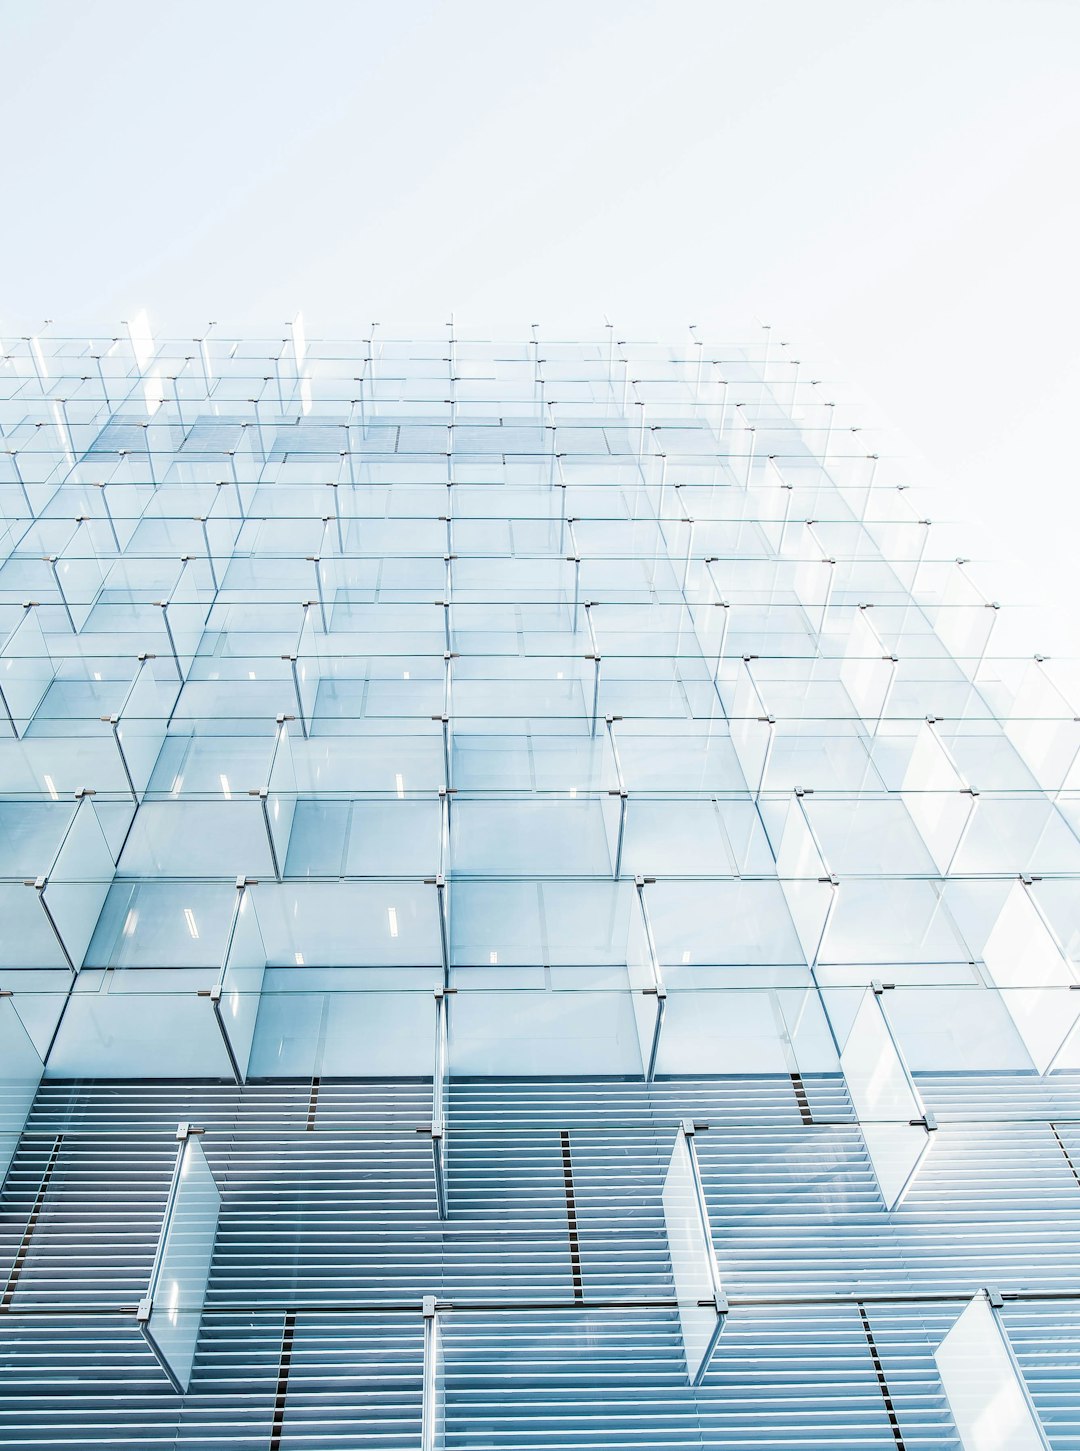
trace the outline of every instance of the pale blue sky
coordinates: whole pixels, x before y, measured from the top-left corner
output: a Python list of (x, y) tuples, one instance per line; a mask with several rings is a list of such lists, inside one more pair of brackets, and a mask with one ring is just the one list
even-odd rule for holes
[(118, 0), (0, 0), (4, 218), (0, 233), (0, 330), (25, 331), (45, 318), (103, 331), (145, 306), (157, 331), (200, 332), (208, 319), (275, 330), (302, 308), (309, 335), (442, 321), (453, 309), (461, 332), (517, 330), (538, 319), (550, 332), (581, 333), (611, 317), (621, 332), (676, 333), (693, 321), (705, 337), (744, 337), (763, 319), (838, 382), (837, 397), (863, 398), (867, 424), (883, 415), (912, 457), (912, 480), (938, 484), (937, 514), (966, 517), (971, 552), (998, 556), (988, 575), (1003, 601), (1041, 595), (1070, 609), (1069, 625), (1037, 618), (1023, 628), (1033, 650), (1075, 650), (1079, 467), (1073, 438), (1080, 382), (1080, 6), (1072, 0), (726, 0), (368, 3), (339, 0), (190, 0), (170, 8)]

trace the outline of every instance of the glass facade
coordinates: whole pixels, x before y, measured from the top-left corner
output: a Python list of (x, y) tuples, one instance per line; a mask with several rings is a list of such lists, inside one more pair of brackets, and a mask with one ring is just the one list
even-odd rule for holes
[(5, 1446), (526, 1451), (649, 1448), (957, 1448), (979, 1451), (1080, 1447), (1080, 727), (1056, 663), (995, 648), (996, 607), (938, 539), (903, 478), (766, 329), (752, 347), (635, 340), (461, 339), (451, 324), (423, 338), (307, 342), (298, 319), (283, 337), (154, 339), (140, 320), (116, 338), (6, 338), (0, 382), (0, 1343), (0, 1440)]

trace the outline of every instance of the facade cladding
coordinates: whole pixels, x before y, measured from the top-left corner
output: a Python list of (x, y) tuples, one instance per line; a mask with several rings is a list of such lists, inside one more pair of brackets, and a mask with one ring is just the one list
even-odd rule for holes
[(767, 332), (751, 347), (597, 341), (393, 340), (306, 344), (297, 322), (282, 339), (153, 340), (140, 322), (118, 339), (8, 339), (1, 377), (0, 883), (3, 1200), (0, 1204), (0, 1440), (8, 1447), (574, 1451), (578, 1448), (959, 1448), (1004, 1451), (1080, 1446), (1080, 858), (1076, 721), (1050, 661), (995, 657), (995, 609), (941, 546), (898, 475)]

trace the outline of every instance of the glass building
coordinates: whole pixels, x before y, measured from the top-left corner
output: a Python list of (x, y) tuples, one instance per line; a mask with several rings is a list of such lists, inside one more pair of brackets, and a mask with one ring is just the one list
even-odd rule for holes
[(611, 327), (590, 341), (463, 339), (441, 326), (428, 338), (306, 342), (299, 319), (282, 337), (154, 339), (140, 318), (114, 338), (5, 338), (0, 376), (0, 1169), (0, 1441), (6, 1447), (540, 1451), (647, 1448), (953, 1448), (1000, 1451), (1080, 1447), (1080, 809), (1077, 712), (1052, 661), (999, 657), (995, 606), (938, 539), (903, 478), (766, 329), (751, 347), (622, 341)]

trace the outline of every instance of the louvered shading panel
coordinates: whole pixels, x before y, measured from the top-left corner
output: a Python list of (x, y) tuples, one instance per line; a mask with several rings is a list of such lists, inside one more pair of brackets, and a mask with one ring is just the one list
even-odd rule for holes
[[(8, 1269), (0, 1322), (1, 1425), (5, 1446), (319, 1447), (412, 1448), (420, 1446), (424, 1295), (438, 1295), (446, 1445), (476, 1451), (651, 1447), (949, 1447), (956, 1444), (932, 1353), (970, 1295), (989, 1282), (1027, 1298), (1006, 1301), (1006, 1322), (1056, 1445), (1067, 1446), (1080, 1420), (1080, 1183), (1073, 1171), (1080, 1124), (1067, 1118), (1071, 1085), (1025, 1077), (984, 1079), (982, 1105), (1007, 1104), (1010, 1118), (989, 1124), (972, 1085), (926, 1082), (943, 1122), (920, 1177), (898, 1211), (886, 1212), (839, 1078), (757, 1077), (682, 1080), (465, 1081), (451, 1085), (450, 1219), (437, 1219), (430, 1145), (423, 1133), (432, 1091), (426, 1082), (334, 1081), (245, 1085), (46, 1082), (40, 1090), (5, 1188), (0, 1246)], [(223, 1201), (191, 1387), (176, 1397), (135, 1328), (133, 1309), (146, 1285), (172, 1168), (177, 1120), (196, 1122)], [(660, 1193), (678, 1122), (688, 1116), (700, 1123), (697, 1142), (718, 1264), (732, 1306), (711, 1364), (697, 1390), (688, 1385)]]
[(756, 1309), (732, 1313), (703, 1386), (688, 1392), (675, 1315), (665, 1311), (577, 1312), (529, 1315), (449, 1315), (446, 1332), (447, 1446), (488, 1451), (504, 1448), (555, 1451), (594, 1447), (720, 1447), (743, 1451), (766, 1445), (787, 1448), (838, 1446), (866, 1448), (956, 1446), (929, 1349), (926, 1321), (914, 1313), (893, 1326), (889, 1349), (904, 1415), (902, 1427), (889, 1389), (882, 1393), (881, 1357), (858, 1309)]

